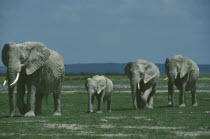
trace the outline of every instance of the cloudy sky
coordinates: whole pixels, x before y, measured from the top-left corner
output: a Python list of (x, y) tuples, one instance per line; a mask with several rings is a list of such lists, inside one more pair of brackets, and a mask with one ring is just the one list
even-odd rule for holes
[(59, 52), (63, 57), (66, 64), (79, 63), (104, 63), (108, 62), (117, 63), (122, 63), (139, 59), (145, 59), (157, 63), (164, 63), (166, 57), (171, 57), (177, 54), (181, 54), (189, 57), (200, 64), (210, 64), (210, 0), (0, 0), (0, 44), (1, 48), (7, 42), (11, 41), (19, 43), (27, 41), (40, 41), (50, 48)]

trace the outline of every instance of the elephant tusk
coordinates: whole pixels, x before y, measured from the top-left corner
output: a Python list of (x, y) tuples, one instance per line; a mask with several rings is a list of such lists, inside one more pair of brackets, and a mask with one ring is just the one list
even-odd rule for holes
[(140, 86), (138, 82), (138, 89), (140, 89)]
[(13, 83), (9, 85), (12, 86), (13, 85), (18, 81), (20, 73), (17, 73), (17, 76)]
[(167, 77), (163, 80), (168, 80), (168, 77)]
[(6, 85), (7, 81), (5, 78), (3, 85), (4, 87)]
[(175, 76), (175, 80), (177, 77), (178, 76)]
[(99, 90), (98, 89), (97, 94), (100, 94), (101, 92), (101, 90)]

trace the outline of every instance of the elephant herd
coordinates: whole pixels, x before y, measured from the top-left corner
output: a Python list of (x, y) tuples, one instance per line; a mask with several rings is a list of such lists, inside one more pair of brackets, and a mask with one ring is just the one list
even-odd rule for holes
[[(7, 68), (7, 73), (3, 86), (8, 81), (10, 117), (14, 115), (15, 100), (14, 89), (16, 84), (17, 90), (17, 106), (21, 114), (25, 116), (30, 116), (41, 115), (42, 111), (41, 112), (42, 101), (43, 97), (53, 93), (54, 103), (54, 115), (59, 116), (61, 115), (60, 102), (60, 97), (61, 89), (64, 78), (64, 63), (62, 57), (56, 52), (48, 48), (43, 44), (39, 42), (27, 42), (20, 44), (10, 42), (5, 44), (2, 50), (2, 62)], [(130, 62), (126, 65), (124, 70), (130, 81), (132, 96), (132, 101), (134, 109), (147, 108), (153, 108), (153, 101), (160, 75), (159, 69), (155, 64), (145, 60), (138, 60), (134, 62)], [(168, 83), (168, 106), (174, 106), (174, 84), (180, 92), (179, 99), (179, 107), (184, 107), (185, 105), (184, 95), (185, 91), (191, 91), (192, 97), (192, 105), (197, 107), (196, 94), (196, 85), (199, 75), (199, 69), (196, 63), (189, 59), (180, 55), (176, 55), (175, 57), (166, 59), (165, 64), (165, 71), (167, 75)], [(88, 96), (88, 112), (93, 112), (93, 107), (94, 95), (97, 99), (98, 103), (97, 113), (102, 113), (102, 107), (103, 101), (107, 100), (107, 111), (111, 113), (111, 104), (113, 88), (113, 84), (111, 80), (104, 76), (96, 75), (86, 80), (85, 86)], [(27, 101), (25, 104), (24, 98), (27, 87)]]

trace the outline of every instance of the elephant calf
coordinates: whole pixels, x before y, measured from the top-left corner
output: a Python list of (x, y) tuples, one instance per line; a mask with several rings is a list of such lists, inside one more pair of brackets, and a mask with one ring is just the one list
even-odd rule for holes
[[(153, 97), (156, 91), (156, 86), (159, 80), (160, 73), (158, 67), (154, 64), (148, 61), (144, 60), (138, 60), (135, 62), (129, 62), (124, 69), (126, 74), (130, 80), (131, 87), (132, 93), (132, 99), (134, 107), (134, 109), (143, 108), (153, 108)], [(141, 97), (141, 92), (143, 92), (143, 94)]]
[(185, 100), (184, 95), (185, 91), (191, 91), (192, 97), (192, 104), (193, 106), (197, 106), (198, 105), (196, 99), (196, 83), (198, 79), (199, 75), (199, 69), (196, 63), (189, 59), (180, 55), (176, 55), (175, 57), (171, 58), (167, 58), (165, 62), (165, 71), (167, 75), (168, 79), (168, 106), (174, 106), (174, 85), (176, 85), (176, 86), (180, 92), (179, 101), (179, 107), (184, 107), (185, 105)]
[(98, 101), (98, 104), (97, 113), (102, 113), (102, 105), (104, 100), (107, 100), (107, 111), (110, 112), (111, 112), (111, 101), (113, 88), (113, 84), (111, 80), (104, 76), (103, 76), (96, 75), (91, 78), (88, 78), (86, 82), (85, 87), (87, 91), (88, 95), (88, 112), (92, 113), (93, 111), (93, 107), (94, 97), (95, 95)]

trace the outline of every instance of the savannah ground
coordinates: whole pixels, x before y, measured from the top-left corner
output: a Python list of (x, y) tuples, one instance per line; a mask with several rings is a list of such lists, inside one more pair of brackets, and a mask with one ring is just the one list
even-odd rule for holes
[[(132, 110), (131, 95), (129, 85), (129, 81), (125, 75), (121, 74), (106, 74), (106, 76), (112, 80), (115, 86), (112, 101), (112, 113), (106, 113), (106, 103), (104, 103), (104, 111), (102, 114), (92, 113), (91, 114), (87, 113), (87, 95), (84, 86), (86, 78), (90, 77), (94, 74), (84, 74), (66, 74), (61, 99), (62, 116), (60, 117), (52, 116), (53, 112), (53, 99), (51, 94), (48, 98), (48, 104), (43, 98), (43, 112), (42, 116), (30, 117), (22, 117), (16, 107), (15, 117), (8, 117), (9, 110), (8, 99), (8, 94), (6, 88), (0, 87), (0, 138), (151, 138), (210, 138), (210, 74), (201, 74), (198, 83), (198, 89), (197, 98), (199, 106), (197, 107), (192, 107), (191, 102), (191, 94), (187, 91), (185, 96), (186, 100), (186, 107), (182, 108), (177, 107), (167, 107), (167, 81), (163, 80), (166, 76), (161, 74), (160, 82), (154, 100), (154, 109)], [(176, 91), (175, 98), (176, 106), (178, 105), (178, 94)], [(0, 76), (0, 83), (3, 83), (4, 76)], [(94, 110), (96, 110), (97, 101), (95, 99)]]

